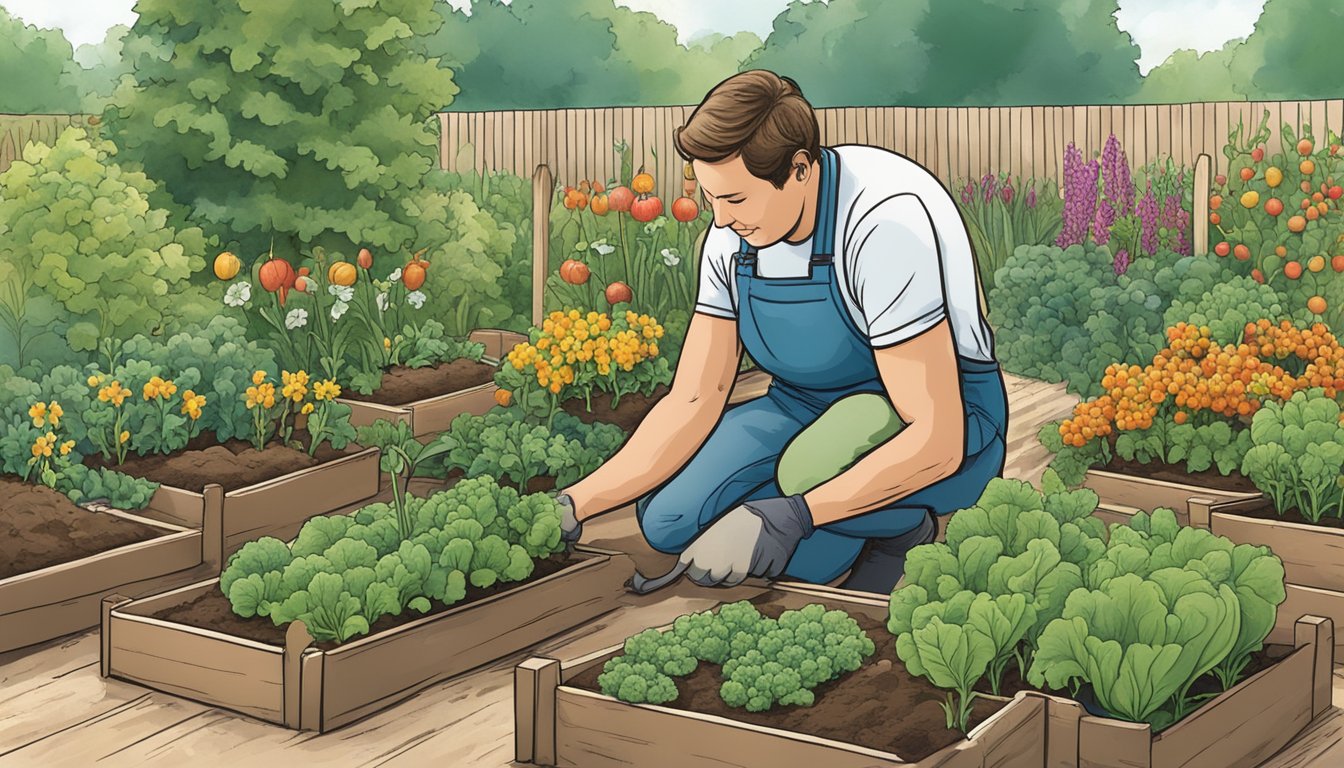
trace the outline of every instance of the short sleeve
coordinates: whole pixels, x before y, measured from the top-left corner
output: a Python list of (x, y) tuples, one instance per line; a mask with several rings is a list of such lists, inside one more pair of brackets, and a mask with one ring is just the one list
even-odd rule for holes
[(938, 238), (928, 211), (918, 196), (906, 193), (885, 199), (863, 215), (847, 234), (846, 261), (851, 298), (865, 319), (870, 343), (875, 348), (897, 345), (926, 331), (948, 316)]
[(701, 313), (728, 319), (736, 319), (732, 290), (732, 248), (738, 242), (730, 229), (711, 228), (707, 233), (700, 257), (699, 281), (695, 310)]

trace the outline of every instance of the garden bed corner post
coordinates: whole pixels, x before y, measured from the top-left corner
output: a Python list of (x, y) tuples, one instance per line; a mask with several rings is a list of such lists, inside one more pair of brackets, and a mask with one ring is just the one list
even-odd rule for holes
[(515, 669), (515, 762), (547, 766), (556, 765), (556, 743), (555, 716), (556, 690), (560, 683), (560, 661), (537, 657), (521, 662)]
[(1314, 649), (1311, 714), (1314, 719), (1332, 707), (1334, 651), (1335, 647), (1333, 621), (1328, 618), (1306, 614), (1295, 623), (1294, 646), (1299, 647), (1310, 644)]
[(106, 678), (110, 676), (111, 626), (111, 615), (114, 610), (122, 605), (131, 601), (131, 599), (120, 594), (113, 594), (104, 597), (101, 602), (100, 637), (100, 676)]
[(547, 164), (538, 164), (532, 178), (533, 257), (532, 282), (532, 325), (539, 327), (543, 324), (545, 286), (549, 265), (549, 220), (553, 181), (552, 173)]
[(1211, 167), (1212, 163), (1210, 155), (1201, 153), (1196, 161), (1194, 171), (1191, 225), (1193, 229), (1192, 238), (1192, 253), (1196, 256), (1206, 255), (1209, 251), (1209, 205), (1211, 181)]
[(291, 622), (286, 631), (283, 664), (283, 720), (286, 727), (298, 730), (305, 726), (314, 729), (320, 730), (320, 723), (304, 722), (301, 713), (304, 707), (302, 672), (304, 665), (303, 655), (314, 640), (302, 620), (296, 620)]
[(223, 526), (224, 522), (224, 490), (222, 486), (212, 483), (203, 488), (202, 563), (207, 565), (211, 575), (219, 575), (223, 571), (226, 560)]

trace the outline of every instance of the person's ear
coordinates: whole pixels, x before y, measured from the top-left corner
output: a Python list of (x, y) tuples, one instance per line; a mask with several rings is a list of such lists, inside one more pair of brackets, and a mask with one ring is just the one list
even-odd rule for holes
[(806, 167), (802, 164), (795, 166), (796, 170), (796, 180), (802, 181), (804, 177), (806, 171)]

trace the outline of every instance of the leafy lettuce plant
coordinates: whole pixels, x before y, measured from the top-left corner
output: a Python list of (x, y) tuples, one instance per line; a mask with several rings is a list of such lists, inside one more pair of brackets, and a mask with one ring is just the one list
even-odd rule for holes
[(1297, 392), (1286, 402), (1267, 401), (1254, 415), (1250, 431), (1252, 446), (1246, 453), (1241, 470), (1259, 489), (1269, 495), (1277, 512), (1282, 514), (1294, 507), (1309, 521), (1317, 522), (1327, 513), (1338, 516), (1344, 513), (1344, 485), (1339, 481), (1344, 473), (1344, 432), (1339, 404), (1320, 388)]
[(1085, 579), (1087, 588), (1100, 589), (1111, 579), (1132, 573), (1146, 578), (1165, 568), (1183, 568), (1199, 574), (1215, 586), (1228, 585), (1237, 597), (1240, 623), (1234, 647), (1213, 669), (1224, 691), (1236, 683), (1255, 652), (1261, 649), (1276, 620), (1278, 606), (1286, 599), (1284, 567), (1281, 560), (1266, 547), (1247, 544), (1234, 545), (1232, 541), (1204, 529), (1180, 525), (1173, 510), (1160, 508), (1150, 513), (1137, 512), (1126, 525), (1113, 524), (1106, 554), (1089, 569)]
[(483, 415), (462, 414), (454, 419), (449, 429), (430, 445), (442, 446), (442, 472), (460, 469), (468, 477), (487, 475), (495, 477), (509, 476), (523, 492), (532, 478), (544, 475), (555, 476), (558, 487), (567, 485), (592, 472), (612, 455), (625, 440), (625, 432), (619, 426), (598, 422), (587, 424), (566, 412), (556, 412), (550, 426), (535, 423), (520, 409), (495, 407)]
[(1051, 622), (1042, 634), (1027, 677), (1032, 686), (1058, 688), (1081, 683), (1090, 684), (1098, 705), (1107, 713), (1135, 722), (1145, 722), (1160, 730), (1184, 716), (1192, 704), (1187, 695), (1192, 684), (1232, 652), (1239, 634), (1240, 614), (1236, 593), (1226, 584), (1215, 586), (1196, 571), (1182, 568), (1162, 568), (1145, 578), (1133, 573), (1114, 577), (1095, 590), (1076, 590), (1068, 597), (1062, 617)]
[(911, 615), (910, 630), (897, 635), (896, 652), (912, 674), (927, 677), (934, 685), (952, 690), (943, 703), (947, 727), (966, 732), (975, 696), (974, 685), (988, 673), (996, 694), (1004, 668), (1035, 621), (1035, 612), (1024, 594), (1007, 594), (992, 598), (989, 594), (961, 591), (945, 601), (935, 601), (915, 608)]
[(248, 543), (230, 558), (220, 578), (220, 591), (228, 597), (235, 613), (241, 617), (265, 616), (278, 626), (302, 619), (316, 640), (341, 642), (365, 633), (382, 615), (401, 615), (407, 608), (425, 614), (436, 602), (448, 606), (464, 599), (468, 583), (481, 589), (531, 577), (535, 559), (561, 552), (559, 509), (544, 493), (521, 497), (513, 489), (499, 486), (490, 478), (463, 480), (451, 488), (426, 499), (406, 497), (404, 512), (387, 503), (373, 503), (349, 515), (323, 516), (308, 521), (291, 544), (268, 536)]

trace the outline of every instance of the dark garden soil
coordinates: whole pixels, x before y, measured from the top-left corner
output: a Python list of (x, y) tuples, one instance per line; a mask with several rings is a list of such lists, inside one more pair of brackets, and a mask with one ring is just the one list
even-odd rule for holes
[(388, 405), (402, 405), (475, 387), (492, 381), (497, 367), (489, 364), (465, 359), (459, 359), (431, 367), (411, 368), (397, 365), (384, 373), (380, 386), (373, 393), (366, 395), (348, 390), (342, 393), (342, 399)]
[(599, 421), (616, 424), (629, 433), (635, 429), (657, 402), (668, 393), (669, 389), (666, 385), (659, 385), (649, 397), (636, 393), (623, 394), (615, 411), (611, 407), (611, 395), (605, 392), (593, 392), (591, 399), (591, 412), (587, 411), (583, 398), (567, 400), (561, 404), (563, 410), (589, 424)]
[(165, 485), (200, 492), (206, 484), (217, 483), (227, 491), (246, 487), (273, 479), (357, 452), (358, 448), (352, 446), (338, 452), (324, 442), (313, 457), (309, 456), (306, 449), (310, 439), (306, 430), (296, 429), (290, 439), (304, 445), (303, 449), (280, 445), (274, 438), (260, 453), (248, 441), (233, 439), (221, 444), (204, 435), (196, 437), (182, 450), (167, 455), (155, 454), (144, 456), (129, 454), (124, 464), (104, 461), (100, 453), (85, 457), (85, 464), (91, 467), (105, 467)]
[(1199, 486), (1221, 491), (1236, 492), (1259, 493), (1259, 491), (1249, 479), (1237, 472), (1224, 476), (1214, 469), (1191, 473), (1182, 465), (1170, 465), (1156, 462), (1146, 464), (1114, 457), (1109, 463), (1097, 469), (1137, 477), (1174, 483)]
[(10, 477), (0, 477), (0, 496), (4, 501), (0, 506), (0, 579), (6, 578), (77, 560), (120, 547), (168, 535), (166, 531), (109, 514), (93, 512), (79, 507), (63, 494), (46, 487), (32, 485)]
[(1288, 522), (1313, 526), (1337, 529), (1344, 529), (1344, 519), (1330, 515), (1326, 515), (1316, 522), (1312, 522), (1302, 515), (1297, 507), (1293, 507), (1281, 514), (1276, 511), (1271, 500), (1265, 499), (1261, 503), (1245, 509), (1239, 509), (1233, 514), (1237, 516), (1276, 521)]
[[(229, 599), (216, 588), (188, 602), (163, 609), (150, 615), (162, 620), (208, 630), (276, 646), (284, 646), (287, 626), (277, 627), (266, 617), (243, 618), (233, 613)], [(533, 575), (521, 582), (500, 583), (483, 589), (468, 584), (465, 599), (449, 606), (434, 600), (429, 612), (422, 614), (410, 609), (403, 610), (401, 615), (385, 615), (373, 623), (368, 634), (350, 638), (350, 642), (424, 618), (456, 609), (499, 593), (520, 587), (555, 573), (579, 561), (577, 557), (561, 554), (534, 561)], [(341, 646), (337, 641), (316, 642), (313, 646), (330, 651)]]
[[(945, 715), (940, 703), (946, 699), (946, 692), (908, 673), (895, 654), (895, 640), (882, 623), (862, 614), (851, 614), (876, 645), (876, 652), (860, 669), (813, 689), (816, 701), (812, 707), (787, 706), (756, 714), (727, 706), (718, 693), (722, 681), (720, 667), (702, 662), (690, 676), (676, 680), (680, 696), (665, 706), (778, 729), (798, 732), (896, 754), (908, 762), (915, 762), (965, 738), (961, 732), (947, 728)], [(969, 725), (971, 729), (1007, 704), (998, 701), (977, 699)], [(599, 663), (566, 684), (600, 693), (597, 677), (603, 670)], [(777, 618), (786, 608), (767, 594), (755, 601), (762, 613)]]

